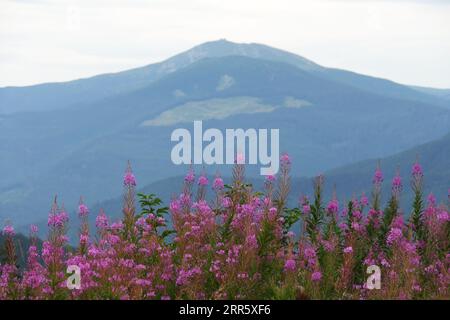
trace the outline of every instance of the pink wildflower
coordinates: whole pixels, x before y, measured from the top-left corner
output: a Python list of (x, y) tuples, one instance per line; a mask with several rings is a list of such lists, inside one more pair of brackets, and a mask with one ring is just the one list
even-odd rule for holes
[(284, 268), (285, 271), (294, 271), (296, 267), (296, 263), (295, 260), (291, 259), (287, 259), (285, 263)]
[(320, 271), (316, 271), (312, 273), (311, 278), (312, 281), (317, 282), (321, 280), (322, 276), (321, 272)]
[(38, 233), (38, 227), (35, 225), (31, 225), (30, 228), (30, 232), (33, 236), (34, 235)]
[(208, 180), (206, 176), (203, 175), (199, 177), (198, 181), (198, 185), (201, 186), (206, 186), (208, 184)]
[(347, 246), (349, 247), (344, 248), (343, 252), (347, 254), (349, 254), (353, 252), (353, 248), (351, 246)]
[(286, 166), (291, 164), (291, 160), (288, 154), (286, 153), (285, 153), (280, 157), (280, 161), (281, 165), (282, 165)]
[(195, 175), (193, 170), (191, 168), (186, 175), (184, 179), (186, 181), (184, 182), (190, 183), (194, 182), (195, 178)]
[(366, 206), (368, 206), (369, 202), (367, 197), (363, 192), (363, 196), (362, 194), (360, 201), (361, 205)]
[(393, 227), (389, 232), (387, 239), (387, 243), (388, 245), (392, 245), (394, 243), (398, 240), (402, 238), (403, 234), (402, 230), (399, 228), (397, 228)]
[(103, 210), (101, 210), (99, 215), (96, 218), (96, 227), (99, 229), (104, 229), (108, 227), (108, 219)]
[(397, 194), (401, 192), (402, 188), (402, 182), (401, 178), (398, 173), (393, 179), (392, 182), (392, 192), (395, 194)]
[(3, 233), (5, 236), (9, 236), (11, 237), (15, 235), (15, 231), (13, 227), (9, 225), (8, 225), (3, 228)]
[(413, 166), (412, 169), (412, 174), (415, 179), (420, 178), (424, 175), (423, 174), (422, 168), (420, 164), (416, 162)]
[(124, 177), (124, 186), (130, 187), (131, 186), (136, 186), (136, 180), (134, 174), (131, 172), (127, 172)]
[(327, 207), (327, 210), (330, 215), (336, 215), (338, 213), (339, 209), (339, 202), (335, 199), (334, 199), (330, 201)]
[(223, 189), (224, 188), (224, 184), (223, 180), (219, 177), (216, 177), (213, 182), (213, 188), (214, 190), (219, 191)]
[(310, 205), (305, 204), (304, 206), (303, 204), (303, 213), (306, 215), (308, 215), (311, 211)]
[(379, 169), (381, 168), (377, 168), (374, 175), (373, 182), (376, 185), (380, 185), (383, 181), (383, 174), (381, 170)]
[(89, 212), (89, 210), (87, 206), (83, 203), (81, 203), (78, 208), (78, 213), (79, 217), (84, 218), (82, 217), (87, 217), (87, 216)]

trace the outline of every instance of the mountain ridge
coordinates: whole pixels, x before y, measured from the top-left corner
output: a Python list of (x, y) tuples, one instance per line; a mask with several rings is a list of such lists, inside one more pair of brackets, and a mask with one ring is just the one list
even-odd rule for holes
[(450, 102), (435, 95), (390, 81), (339, 69), (323, 67), (299, 55), (258, 43), (236, 43), (225, 40), (218, 40), (203, 43), (169, 58), (163, 61), (119, 72), (102, 74), (90, 77), (63, 82), (54, 82), (22, 87), (6, 87), (0, 88), (0, 114), (5, 114), (15, 112), (53, 110), (77, 105), (79, 103), (91, 103), (113, 94), (126, 93), (144, 87), (166, 75), (183, 68), (194, 62), (204, 58), (237, 55), (259, 58), (288, 63), (300, 69), (330, 78), (338, 82), (345, 83), (366, 90), (377, 93), (388, 88), (393, 96), (403, 98), (413, 97), (423, 102), (430, 101), (435, 104), (450, 108)]

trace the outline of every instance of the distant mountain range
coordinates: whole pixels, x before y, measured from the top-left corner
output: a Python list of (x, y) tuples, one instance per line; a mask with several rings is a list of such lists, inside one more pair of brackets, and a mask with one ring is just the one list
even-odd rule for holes
[[(66, 208), (74, 208), (81, 194), (89, 204), (120, 196), (123, 171), (127, 160), (131, 160), (140, 186), (144, 186), (185, 172), (187, 167), (173, 165), (170, 160), (170, 134), (175, 127), (192, 128), (192, 120), (203, 120), (205, 127), (224, 128), (280, 128), (281, 151), (289, 152), (294, 159), (293, 174), (297, 176), (309, 176), (366, 159), (387, 157), (441, 137), (450, 132), (450, 101), (433, 91), (401, 85), (394, 82), (336, 69), (325, 68), (297, 55), (259, 44), (238, 44), (222, 40), (203, 44), (160, 63), (118, 73), (61, 83), (44, 84), (28, 87), (14, 87), (0, 88), (0, 194), (0, 220), (10, 219), (19, 225), (41, 220), (46, 216), (54, 193), (64, 200)], [(257, 172), (255, 168), (249, 168), (249, 174), (255, 176)], [(220, 168), (225, 176), (228, 172), (226, 168)]]

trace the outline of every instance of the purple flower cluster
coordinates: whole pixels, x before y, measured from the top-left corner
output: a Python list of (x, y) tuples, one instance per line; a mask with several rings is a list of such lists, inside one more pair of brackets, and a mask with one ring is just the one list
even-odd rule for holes
[[(91, 233), (87, 220), (89, 209), (82, 201), (77, 209), (82, 223), (77, 248), (69, 248), (66, 233), (68, 215), (55, 202), (48, 218), (49, 232), (40, 249), (37, 243), (37, 227), (32, 226), (25, 269), (17, 269), (13, 227), (9, 225), (3, 228), (5, 260), (0, 266), (0, 299), (282, 299), (310, 298), (315, 299), (414, 299), (419, 298), (450, 299), (450, 262), (448, 230), (450, 221), (448, 207), (430, 194), (426, 207), (420, 212), (421, 234), (413, 225), (410, 218), (402, 216), (400, 209), (395, 212), (380, 209), (378, 201), (369, 201), (364, 195), (359, 199), (354, 198), (348, 207), (341, 208), (335, 196), (325, 205), (321, 204), (321, 193), (310, 201), (304, 196), (295, 210), (284, 210), (282, 190), (288, 190), (287, 182), (288, 167), (291, 163), (289, 156), (283, 155), (281, 160), (283, 167), (278, 184), (273, 184), (275, 177), (267, 177), (263, 193), (256, 192), (250, 188), (242, 188), (242, 175), (224, 191), (224, 181), (217, 175), (208, 191), (216, 192), (211, 204), (203, 193), (201, 197), (192, 197), (193, 187), (206, 192), (209, 181), (204, 174), (200, 176), (196, 186), (194, 173), (191, 169), (185, 178), (185, 186), (179, 197), (174, 197), (169, 206), (169, 218), (153, 211), (136, 215), (134, 188), (136, 181), (129, 165), (124, 178), (125, 191), (123, 219), (111, 222), (102, 210), (95, 219), (96, 235)], [(374, 264), (382, 269), (383, 279), (382, 289), (369, 291), (365, 283), (361, 283), (360, 270)], [(81, 289), (70, 290), (66, 284), (68, 266), (79, 266), (82, 276)], [(381, 170), (377, 169), (374, 179), (375, 196), (383, 179)], [(402, 188), (402, 182), (398, 174), (392, 181), (393, 192), (398, 193)], [(412, 178), (424, 174), (417, 163), (412, 170)], [(301, 219), (300, 223), (289, 229), (290, 224)], [(312, 228), (315, 219), (320, 222)], [(391, 201), (399, 201), (395, 196)]]

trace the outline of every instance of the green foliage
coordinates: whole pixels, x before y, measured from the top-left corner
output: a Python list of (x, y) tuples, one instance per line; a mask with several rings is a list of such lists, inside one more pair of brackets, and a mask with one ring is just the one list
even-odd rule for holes
[(388, 251), (388, 249), (386, 245), (386, 238), (389, 231), (392, 223), (394, 219), (397, 215), (398, 209), (398, 199), (393, 195), (392, 195), (385, 210), (384, 211), (382, 222), (380, 229), (379, 237), (378, 238), (380, 247), (384, 249), (384, 251)]
[(324, 210), (322, 202), (322, 177), (316, 177), (314, 192), (314, 203), (310, 207), (310, 213), (306, 219), (306, 230), (309, 237), (312, 243), (317, 243), (317, 235), (320, 230), (324, 217)]
[(422, 192), (420, 188), (414, 188), (414, 192), (413, 209), (411, 215), (412, 222), (414, 227), (415, 236), (416, 240), (424, 240), (425, 237), (423, 225), (423, 218), (422, 216), (424, 205), (423, 206)]
[(292, 226), (297, 222), (298, 222), (301, 216), (301, 212), (299, 208), (294, 208), (290, 209), (288, 208), (284, 208), (283, 213), (284, 222), (283, 223), (283, 230), (284, 234), (285, 234), (290, 231)]
[[(150, 194), (138, 193), (137, 195), (139, 199), (139, 203), (141, 208), (141, 212), (136, 215), (136, 219), (147, 216), (151, 214), (157, 218), (161, 218), (165, 219), (165, 215), (167, 215), (169, 208), (161, 205), (163, 204), (163, 201), (154, 194)], [(160, 232), (160, 236), (163, 240), (176, 232), (173, 230), (167, 229)], [(157, 228), (163, 226), (163, 225), (157, 222), (152, 225), (156, 234), (158, 232)]]
[(157, 217), (164, 217), (164, 215), (168, 213), (168, 207), (161, 207), (163, 201), (154, 194), (149, 194), (147, 195), (142, 193), (138, 193), (137, 195), (139, 199), (139, 202), (141, 207), (141, 211), (137, 216), (138, 218), (147, 215), (152, 214), (156, 216)]

